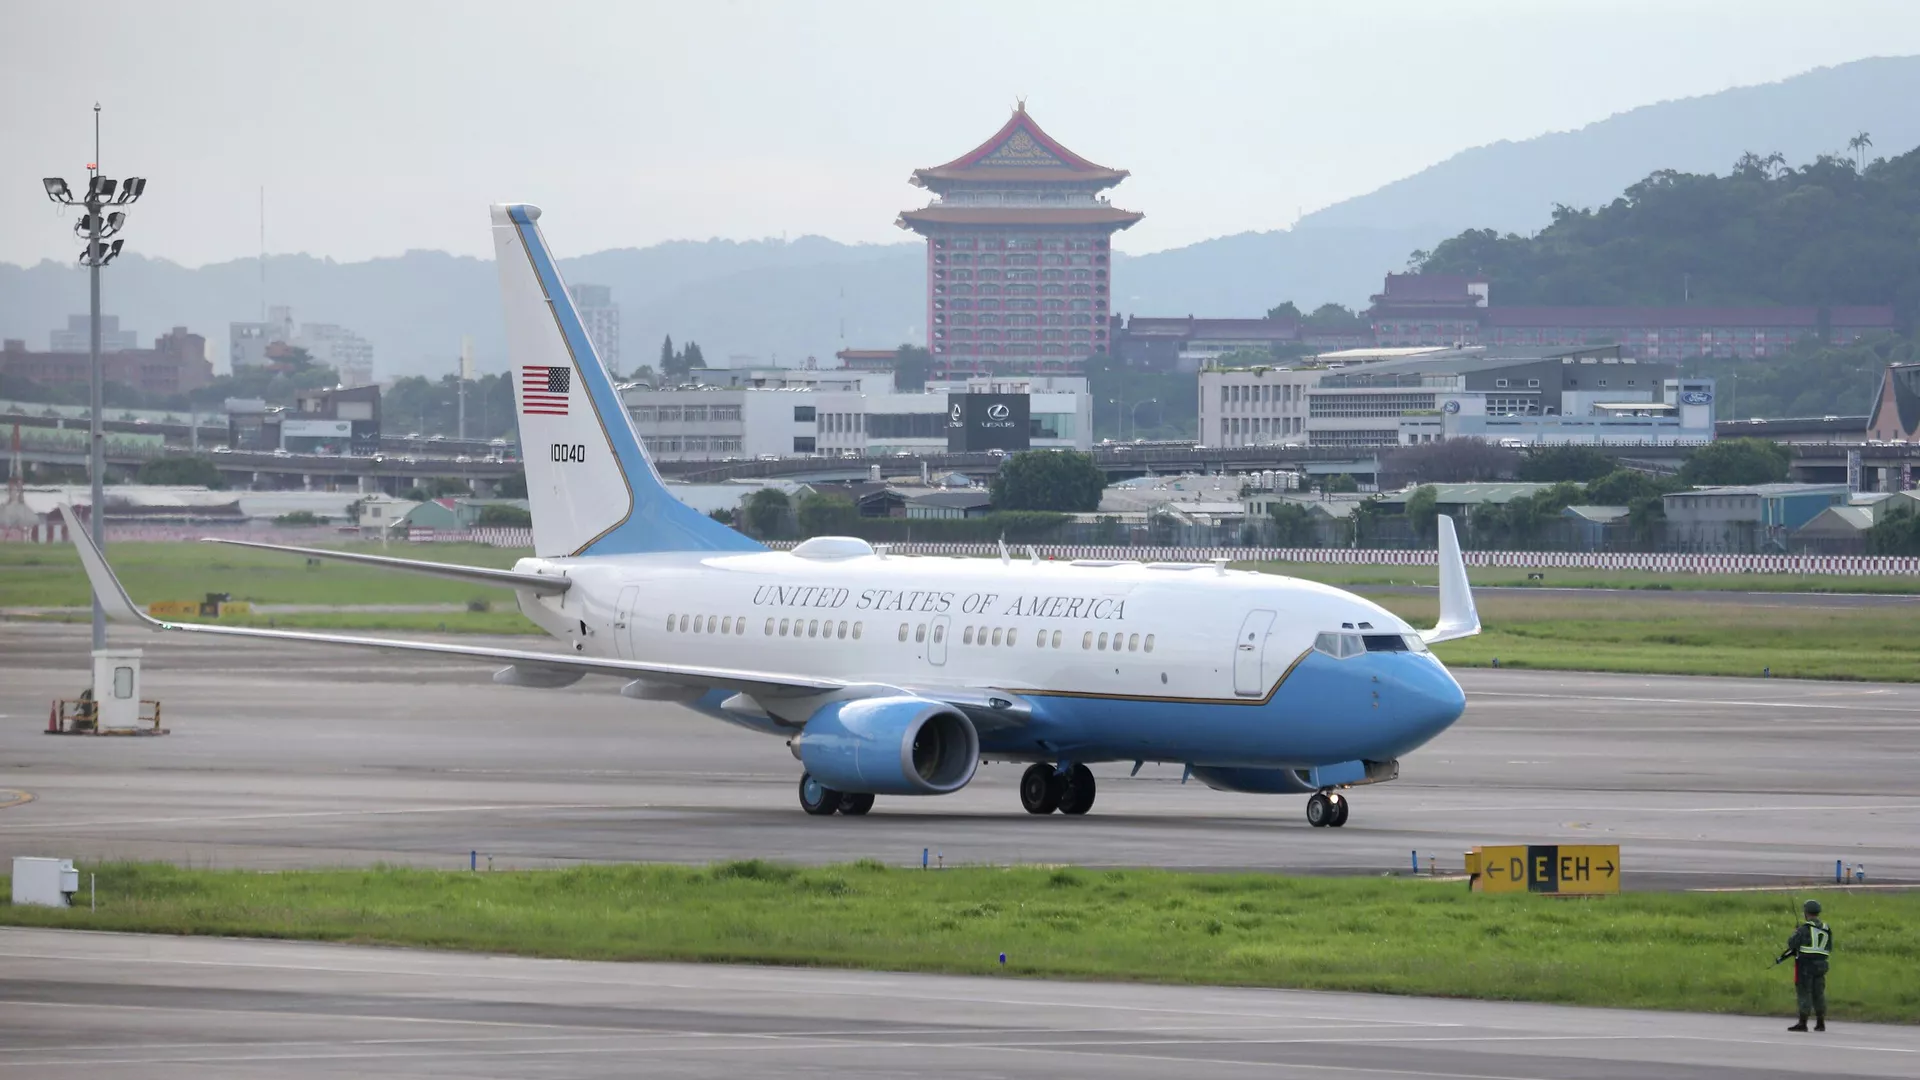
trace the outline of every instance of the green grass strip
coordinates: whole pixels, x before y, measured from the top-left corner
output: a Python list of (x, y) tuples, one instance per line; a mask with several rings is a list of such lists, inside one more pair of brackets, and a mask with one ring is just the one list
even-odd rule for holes
[[(1588, 900), (1473, 894), (1463, 884), (1412, 880), (1028, 868), (894, 869), (872, 862), (810, 869), (749, 860), (700, 868), (657, 865), (597, 866), (558, 871), (458, 872), (385, 868), (271, 873), (195, 870), (152, 864), (110, 864), (82, 869), (99, 875), (99, 910), (34, 908), (0, 907), (0, 922), (20, 925), (352, 942), (590, 960), (731, 962), (1038, 977), (1283, 987), (1748, 1014), (1789, 1014), (1793, 1003), (1790, 969), (1770, 966), (1796, 921), (1798, 898), (1780, 894), (1633, 894)], [(1838, 941), (1828, 991), (1836, 1019), (1920, 1023), (1920, 893), (1822, 893)]]

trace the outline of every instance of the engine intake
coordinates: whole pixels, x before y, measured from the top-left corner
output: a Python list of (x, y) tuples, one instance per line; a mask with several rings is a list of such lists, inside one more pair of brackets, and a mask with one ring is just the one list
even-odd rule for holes
[(956, 791), (971, 781), (979, 762), (979, 738), (971, 721), (960, 711), (947, 703), (907, 696), (844, 700), (828, 703), (813, 715), (792, 744), (796, 756), (820, 783), (840, 791), (893, 795), (940, 795)]

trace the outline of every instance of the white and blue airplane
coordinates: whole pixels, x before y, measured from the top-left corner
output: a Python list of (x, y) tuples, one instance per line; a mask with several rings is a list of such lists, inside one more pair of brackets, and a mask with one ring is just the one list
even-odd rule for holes
[(513, 588), (521, 612), (566, 646), (561, 652), (157, 621), (136, 608), (69, 509), (62, 508), (94, 589), (110, 616), (154, 630), (367, 648), (501, 663), (495, 682), (552, 689), (592, 676), (619, 678), (626, 698), (677, 703), (785, 741), (802, 767), (798, 799), (807, 814), (867, 814), (876, 796), (947, 795), (968, 785), (982, 761), (1028, 763), (1019, 791), (1027, 812), (1085, 814), (1095, 800), (1094, 762), (1177, 762), (1210, 787), (1238, 792), (1306, 794), (1311, 825), (1340, 827), (1349, 817), (1344, 789), (1396, 778), (1399, 758), (1434, 738), (1464, 712), (1464, 692), (1427, 646), (1480, 631), (1452, 521), (1439, 519), (1440, 620), (1421, 632), (1373, 602), (1319, 583), (1204, 564), (1072, 560), (941, 558), (895, 555), (853, 537), (817, 537), (776, 552), (684, 505), (665, 489), (585, 332), (538, 226), (539, 209), (518, 204), (491, 208), (535, 550), (507, 571), (239, 541), (223, 542)]

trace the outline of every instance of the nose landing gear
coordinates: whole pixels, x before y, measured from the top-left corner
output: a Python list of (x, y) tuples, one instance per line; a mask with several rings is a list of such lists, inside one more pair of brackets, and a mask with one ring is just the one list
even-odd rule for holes
[(1306, 809), (1306, 814), (1309, 824), (1314, 827), (1341, 827), (1346, 823), (1350, 809), (1349, 801), (1338, 792), (1328, 791), (1320, 791), (1310, 797)]

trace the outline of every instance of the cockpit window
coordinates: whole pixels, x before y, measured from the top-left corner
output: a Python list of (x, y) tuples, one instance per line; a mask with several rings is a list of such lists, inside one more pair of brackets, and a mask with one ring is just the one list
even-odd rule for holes
[(1366, 652), (1401, 652), (1408, 651), (1408, 646), (1404, 636), (1399, 634), (1367, 634), (1363, 636)]
[(1313, 646), (1315, 650), (1337, 659), (1360, 655), (1367, 649), (1358, 634), (1334, 632), (1323, 632), (1317, 635)]
[(1423, 639), (1421, 639), (1417, 633), (1410, 633), (1405, 636), (1407, 644), (1410, 650), (1417, 653), (1427, 653), (1431, 651)]

